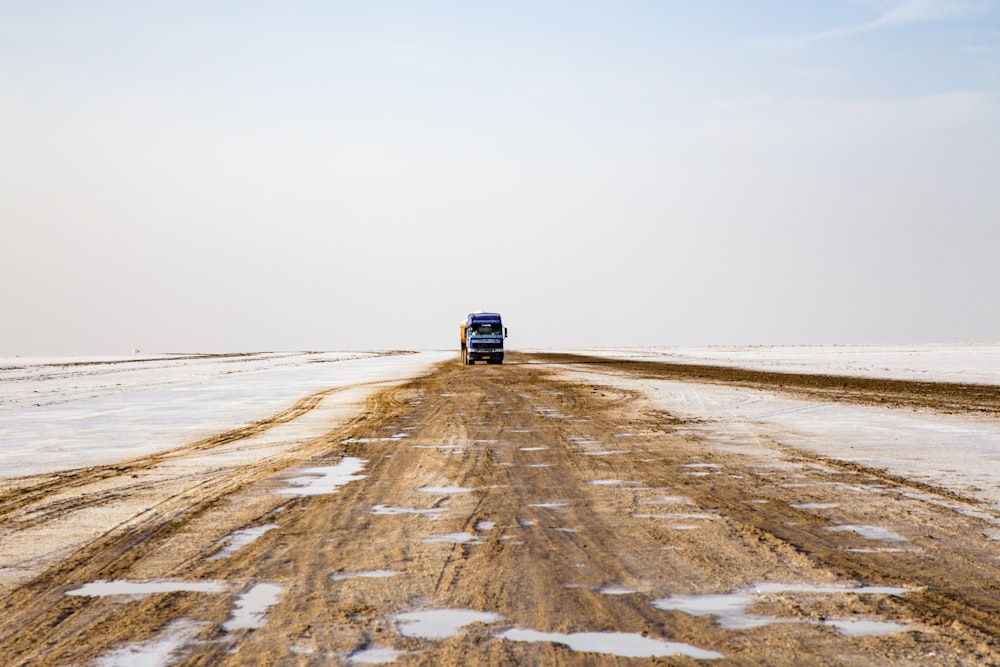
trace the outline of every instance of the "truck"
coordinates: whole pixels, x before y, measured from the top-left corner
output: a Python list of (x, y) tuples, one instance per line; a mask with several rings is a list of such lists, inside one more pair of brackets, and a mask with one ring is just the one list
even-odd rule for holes
[(486, 360), (488, 364), (502, 364), (504, 356), (504, 339), (507, 335), (507, 330), (502, 324), (500, 313), (477, 311), (470, 314), (460, 325), (460, 333), (461, 355), (463, 363), (469, 365), (473, 364), (478, 360)]

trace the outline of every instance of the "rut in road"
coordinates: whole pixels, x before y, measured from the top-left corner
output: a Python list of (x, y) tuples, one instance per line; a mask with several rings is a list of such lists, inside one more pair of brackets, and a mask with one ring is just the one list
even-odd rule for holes
[[(650, 409), (636, 393), (556, 379), (551, 372), (567, 370), (512, 353), (504, 366), (441, 365), (434, 373), (380, 393), (358, 419), (299, 448), (296, 454), (193, 483), (140, 523), (111, 532), (0, 601), (0, 661), (4, 664), (81, 664), (114, 650), (172, 640), (178, 665), (343, 664), (367, 650), (395, 651), (395, 664), (456, 665), (533, 664), (632, 664), (631, 655), (658, 655), (673, 665), (721, 658), (744, 664), (913, 664), (934, 655), (945, 662), (997, 660), (1000, 572), (987, 533), (992, 524), (857, 469), (836, 468), (773, 446), (769, 458), (693, 438), (676, 418)], [(176, 592), (136, 597), (67, 597), (64, 592), (96, 580), (217, 582), (219, 592)], [(320, 467), (335, 468), (347, 461), (363, 461), (361, 473), (329, 494), (297, 495), (288, 478)], [(734, 594), (750, 599), (731, 623), (670, 606), (685, 596)], [(877, 524), (906, 537), (900, 548), (881, 549), (854, 533), (830, 527)], [(266, 584), (277, 600), (253, 623), (235, 623), (240, 604)], [(251, 543), (221, 558), (219, 536), (250, 527), (270, 528)], [(462, 618), (452, 633), (412, 623), (409, 613), (436, 619), (447, 611)], [(837, 627), (881, 628), (892, 621), (901, 629), (881, 636), (840, 632)], [(759, 582), (795, 584), (791, 590), (766, 595), (749, 592)], [(583, 638), (606, 641), (583, 652), (573, 643)], [(863, 586), (893, 586), (895, 593)]]

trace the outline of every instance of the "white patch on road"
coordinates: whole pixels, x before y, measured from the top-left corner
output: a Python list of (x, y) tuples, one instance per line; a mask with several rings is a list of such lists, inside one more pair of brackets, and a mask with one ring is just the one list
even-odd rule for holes
[(354, 665), (361, 664), (384, 664), (394, 662), (397, 657), (408, 654), (407, 652), (386, 648), (374, 648), (355, 652), (348, 656), (348, 664)]
[(681, 496), (661, 496), (655, 499), (642, 502), (642, 504), (680, 504), (689, 505), (694, 503), (690, 498)]
[(877, 541), (890, 542), (906, 542), (906, 538), (888, 530), (876, 526), (853, 524), (844, 524), (842, 525), (828, 527), (825, 529), (834, 532), (852, 532), (866, 539)]
[(691, 520), (714, 520), (719, 518), (718, 515), (706, 513), (669, 513), (665, 514), (631, 514), (633, 518), (667, 519), (674, 520), (682, 519)]
[(477, 536), (466, 532), (458, 532), (460, 533), (441, 534), (428, 536), (421, 540), (423, 543), (445, 543), (468, 544), (481, 544)]
[(890, 634), (908, 631), (913, 629), (909, 626), (892, 622), (888, 622), (864, 620), (832, 620), (828, 619), (821, 622), (822, 625), (828, 625), (836, 628), (842, 635), (855, 637), (862, 636), (882, 636)]
[(337, 493), (340, 487), (352, 481), (363, 479), (368, 476), (356, 474), (365, 468), (366, 460), (352, 457), (345, 457), (340, 463), (334, 466), (327, 466), (306, 469), (302, 471), (304, 476), (285, 480), (293, 486), (278, 491), (281, 495), (304, 496), (323, 495)]
[(398, 630), (403, 636), (430, 639), (440, 639), (449, 637), (459, 634), (461, 628), (474, 623), (492, 623), (503, 619), (499, 614), (465, 609), (436, 609), (430, 610), (397, 614), (393, 617), (398, 623)]
[(448, 511), (447, 508), (429, 508), (425, 509), (405, 508), (393, 507), (381, 505), (376, 505), (371, 508), (370, 513), (376, 515), (402, 515), (406, 514), (430, 516), (435, 516)]
[(402, 572), (390, 570), (371, 570), (369, 571), (341, 573), (336, 573), (328, 576), (331, 581), (339, 581), (354, 578), (387, 578), (399, 575)]
[(228, 632), (240, 629), (254, 629), (262, 627), (266, 624), (266, 611), (278, 602), (278, 596), (283, 591), (280, 585), (261, 582), (237, 598), (231, 619), (222, 624), (222, 628)]
[(871, 594), (901, 596), (908, 592), (906, 588), (869, 586), (849, 587), (816, 585), (763, 583), (754, 585), (748, 589), (728, 594), (688, 595), (677, 595), (652, 601), (653, 606), (661, 610), (678, 611), (696, 616), (714, 615), (721, 628), (741, 630), (783, 622), (810, 622), (799, 619), (774, 617), (752, 614), (748, 611), (751, 605), (762, 597), (773, 594), (796, 593), (808, 595), (857, 594)]
[(121, 580), (109, 581), (99, 580), (68, 591), (65, 595), (76, 596), (99, 597), (123, 595), (138, 596), (175, 592), (188, 592), (219, 593), (224, 592), (225, 588), (222, 584), (215, 582), (154, 581), (148, 582), (132, 582)]
[(454, 486), (429, 486), (425, 487), (421, 487), (417, 489), (418, 492), (442, 494), (455, 494), (471, 492), (475, 490), (474, 488)]
[(273, 529), (280, 527), (275, 524), (266, 524), (261, 526), (235, 531), (224, 539), (225, 545), (219, 552), (211, 556), (206, 560), (215, 560), (227, 558), (236, 553), (239, 549), (252, 543), (264, 534)]
[(180, 619), (169, 623), (157, 639), (147, 642), (138, 643), (107, 651), (93, 661), (93, 667), (133, 667), (138, 664), (147, 667), (165, 667), (180, 661), (182, 649), (193, 640), (199, 631), (209, 624), (185, 619)]
[(587, 484), (598, 486), (640, 486), (645, 483), (641, 481), (631, 480), (605, 479), (590, 480)]
[(565, 645), (574, 651), (607, 654), (622, 657), (661, 657), (681, 655), (697, 659), (718, 659), (724, 657), (722, 653), (698, 648), (684, 643), (660, 641), (632, 633), (602, 633), (598, 632), (565, 634), (561, 633), (548, 633), (531, 630), (512, 629), (495, 636), (511, 641), (530, 642), (547, 642)]

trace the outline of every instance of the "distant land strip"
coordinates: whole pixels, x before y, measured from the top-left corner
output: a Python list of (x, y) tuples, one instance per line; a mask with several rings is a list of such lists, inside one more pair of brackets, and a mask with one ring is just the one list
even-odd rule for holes
[(510, 360), (515, 363), (522, 358), (525, 363), (550, 363), (584, 365), (597, 365), (641, 378), (719, 384), (790, 393), (817, 400), (924, 409), (953, 414), (1000, 415), (1000, 386), (983, 384), (889, 379), (827, 374), (812, 374), (758, 370), (746, 368), (684, 363), (667, 360), (624, 360), (569, 353), (552, 353), (538, 352), (520, 354)]

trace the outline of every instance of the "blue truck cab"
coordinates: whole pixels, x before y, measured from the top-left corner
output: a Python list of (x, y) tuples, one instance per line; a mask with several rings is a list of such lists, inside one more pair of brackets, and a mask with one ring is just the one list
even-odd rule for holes
[(500, 314), (480, 311), (469, 314), (460, 326), (460, 333), (462, 360), (466, 364), (473, 364), (478, 360), (485, 360), (490, 364), (502, 364), (504, 356), (504, 339), (507, 335), (507, 330), (503, 327)]

